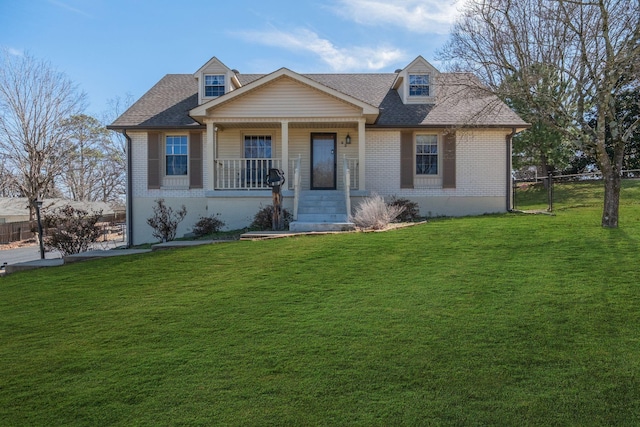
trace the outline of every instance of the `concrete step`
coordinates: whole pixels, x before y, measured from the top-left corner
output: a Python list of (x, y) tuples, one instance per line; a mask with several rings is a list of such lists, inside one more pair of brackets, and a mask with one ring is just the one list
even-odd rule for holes
[(291, 232), (312, 232), (335, 231), (347, 231), (355, 229), (355, 224), (348, 222), (321, 222), (299, 221), (294, 221), (289, 224), (289, 228)]
[(298, 219), (290, 224), (290, 231), (337, 231), (354, 229), (353, 224), (349, 223), (344, 196), (344, 193), (337, 191), (301, 191), (298, 209)]
[(342, 214), (346, 215), (346, 207), (339, 206), (332, 206), (334, 207), (326, 206), (322, 206), (320, 207), (316, 206), (312, 206), (306, 205), (308, 206), (299, 206), (298, 210), (298, 214), (310, 214), (314, 213), (325, 214)]
[(306, 222), (328, 223), (333, 222), (346, 222), (347, 218), (346, 214), (342, 213), (335, 214), (327, 213), (298, 213), (297, 221)]
[(305, 206), (332, 207), (345, 205), (344, 199), (338, 200), (317, 200), (301, 199), (299, 205), (300, 206)]

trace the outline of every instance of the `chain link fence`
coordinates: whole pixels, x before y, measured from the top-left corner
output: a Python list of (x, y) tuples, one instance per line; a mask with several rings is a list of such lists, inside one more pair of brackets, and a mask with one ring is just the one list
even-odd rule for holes
[[(556, 175), (550, 174), (545, 177), (534, 176), (513, 180), (513, 209), (517, 211), (538, 212), (552, 212), (556, 209), (574, 206), (581, 206), (601, 204), (604, 196), (602, 176), (600, 172), (593, 172), (589, 173), (564, 175)], [(622, 180), (640, 180), (640, 169), (622, 171)]]

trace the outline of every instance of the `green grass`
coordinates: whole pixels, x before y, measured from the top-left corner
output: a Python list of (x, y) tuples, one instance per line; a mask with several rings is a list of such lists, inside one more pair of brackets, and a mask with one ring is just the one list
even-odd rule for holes
[(243, 241), (95, 261), (10, 275), (0, 280), (0, 425), (293, 425), (408, 425), (640, 425), (640, 224), (639, 185), (625, 186), (619, 230), (601, 229), (599, 204), (559, 210), (555, 216), (510, 214), (443, 220), (389, 232), (304, 237), (257, 242)]
[[(604, 195), (603, 181), (590, 181), (564, 182), (556, 181), (554, 187), (553, 207), (554, 211), (579, 207), (597, 207), (601, 208)], [(514, 205), (519, 210), (546, 210), (548, 206), (548, 192), (541, 182), (536, 184), (525, 184), (520, 186), (516, 191)], [(622, 180), (622, 204), (636, 204), (640, 203), (640, 181), (631, 179)]]

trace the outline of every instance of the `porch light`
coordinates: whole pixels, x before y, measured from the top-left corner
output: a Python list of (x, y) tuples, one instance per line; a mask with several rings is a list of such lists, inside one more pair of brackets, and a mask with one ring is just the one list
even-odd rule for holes
[(351, 138), (349, 134), (348, 133), (345, 139), (345, 143), (347, 144), (351, 144)]

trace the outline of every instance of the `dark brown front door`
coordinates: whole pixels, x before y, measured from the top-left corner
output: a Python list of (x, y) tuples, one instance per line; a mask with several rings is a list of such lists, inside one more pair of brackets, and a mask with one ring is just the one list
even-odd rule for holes
[(311, 133), (311, 162), (312, 166), (311, 175), (311, 189), (336, 189), (336, 142), (337, 138), (335, 133)]

